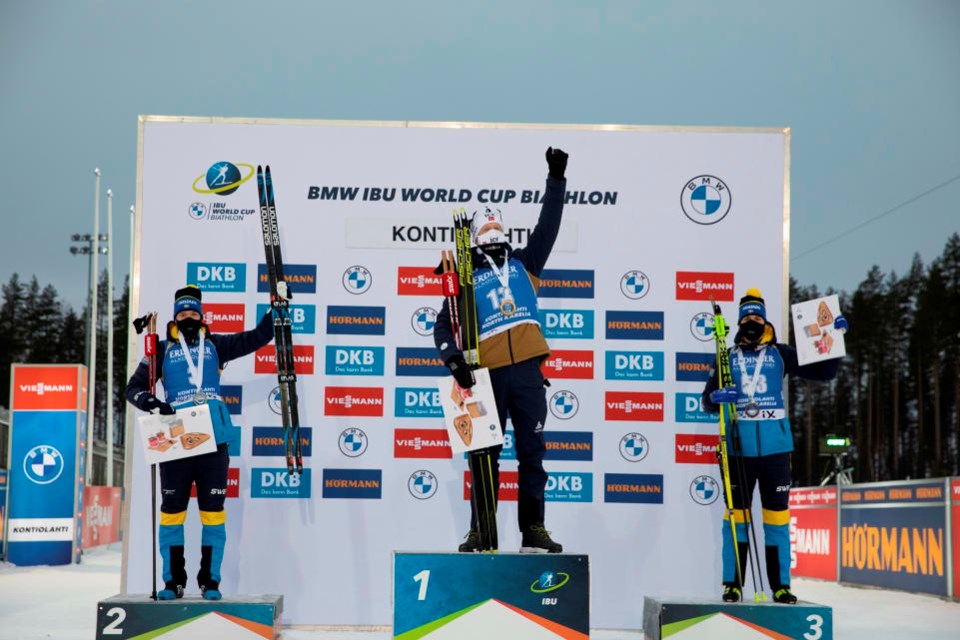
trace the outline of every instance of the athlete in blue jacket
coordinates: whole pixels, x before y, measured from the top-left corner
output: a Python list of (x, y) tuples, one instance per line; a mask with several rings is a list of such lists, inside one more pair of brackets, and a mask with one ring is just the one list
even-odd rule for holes
[(198, 503), (202, 525), (200, 570), (196, 578), (206, 600), (220, 600), (220, 571), (226, 538), (224, 505), (226, 494), (229, 459), (228, 444), (233, 438), (233, 426), (227, 407), (220, 396), (220, 378), (223, 367), (229, 361), (246, 355), (269, 343), (273, 337), (271, 314), (266, 314), (254, 330), (233, 334), (212, 334), (203, 322), (200, 289), (192, 285), (176, 291), (174, 307), (174, 321), (168, 324), (166, 340), (159, 341), (156, 375), (163, 384), (166, 401), (162, 401), (149, 391), (152, 385), (146, 358), (142, 361), (128, 382), (126, 397), (137, 408), (169, 415), (182, 408), (204, 403), (209, 405), (217, 447), (215, 452), (159, 464), (162, 496), (159, 544), (163, 565), (164, 589), (157, 593), (159, 599), (168, 600), (182, 597), (187, 580), (184, 552), (184, 524), (192, 485), (196, 482)]
[[(774, 327), (767, 322), (764, 301), (758, 289), (749, 289), (739, 303), (738, 328), (730, 354), (730, 365), (734, 386), (718, 389), (717, 371), (713, 366), (702, 397), (705, 410), (718, 414), (720, 404), (735, 403), (737, 411), (736, 427), (727, 431), (727, 446), (730, 453), (730, 478), (741, 570), (745, 569), (748, 552), (746, 530), (750, 515), (750, 504), (744, 505), (743, 494), (750, 500), (758, 483), (761, 497), (767, 575), (776, 602), (794, 604), (797, 600), (790, 590), (789, 493), (791, 483), (790, 456), (794, 446), (790, 423), (785, 412), (783, 379), (790, 374), (806, 379), (824, 381), (833, 379), (839, 370), (840, 358), (799, 366), (795, 348), (777, 342)], [(736, 603), (743, 596), (737, 578), (730, 522), (726, 513), (722, 528), (723, 600)], [(841, 314), (833, 322), (837, 330), (846, 331), (848, 324)], [(741, 490), (737, 465), (742, 465), (745, 483)]]

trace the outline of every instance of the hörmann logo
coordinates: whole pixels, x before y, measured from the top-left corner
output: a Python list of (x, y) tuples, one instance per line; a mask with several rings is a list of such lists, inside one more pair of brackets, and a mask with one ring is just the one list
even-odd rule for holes
[(334, 335), (385, 335), (385, 307), (345, 306), (330, 305), (327, 311), (327, 334)]
[(187, 262), (186, 282), (195, 284), (205, 292), (246, 292), (246, 263), (227, 263)]
[(553, 350), (548, 358), (543, 362), (542, 369), (545, 377), (559, 379), (593, 379), (593, 362), (594, 352), (590, 350)]
[(324, 413), (329, 416), (347, 416), (382, 417), (384, 404), (383, 395), (383, 389), (378, 387), (343, 387), (325, 386)]
[(326, 375), (365, 375), (382, 376), (384, 372), (384, 359), (385, 351), (384, 347), (368, 347), (329, 345), (325, 349), (326, 354), (325, 371)]
[(397, 295), (407, 295), (439, 297), (443, 295), (440, 276), (434, 273), (434, 267), (412, 267), (398, 266)]
[(675, 434), (675, 462), (679, 464), (717, 464), (717, 451), (719, 440), (719, 436), (715, 434)]
[(701, 353), (695, 352), (691, 353), (683, 352), (676, 353), (676, 381), (703, 382), (708, 381), (711, 366), (713, 366), (716, 356), (712, 353)]
[(660, 392), (631, 392), (607, 391), (605, 395), (605, 420), (643, 421), (662, 422), (664, 418), (664, 394)]
[(396, 356), (396, 376), (418, 376), (441, 377), (449, 375), (449, 371), (440, 357), (436, 347), (397, 347)]
[(604, 501), (610, 503), (624, 503), (663, 504), (664, 479), (662, 474), (637, 474), (605, 473), (604, 478)]
[(593, 270), (587, 270), (547, 269), (542, 272), (539, 282), (538, 292), (539, 298), (567, 298), (590, 299), (594, 298), (594, 285), (595, 279)]
[(416, 418), (439, 417), (443, 415), (439, 392), (436, 388), (425, 388), (399, 387), (395, 390), (395, 417)]
[[(499, 489), (498, 493), (499, 501), (515, 502), (518, 500), (519, 486), (518, 471), (501, 471), (499, 474)], [(463, 499), (468, 502), (471, 498), (472, 482), (472, 478), (469, 471), (464, 471), (463, 482)]]
[[(292, 345), (294, 364), (294, 371), (299, 375), (312, 375), (314, 371), (314, 345)], [(276, 359), (276, 348), (272, 344), (255, 351), (254, 372), (258, 374), (277, 374)]]
[(712, 297), (716, 300), (732, 302), (734, 298), (734, 273), (698, 272), (676, 272), (676, 300), (707, 301)]
[(659, 311), (617, 311), (611, 310), (606, 312), (606, 331), (605, 335), (607, 339), (646, 340), (664, 340), (664, 313)]
[[(253, 435), (252, 442), (252, 456), (269, 456), (282, 457), (286, 455), (285, 433), (283, 427), (274, 427), (254, 426), (252, 431)], [(300, 435), (301, 452), (303, 457), (312, 457), (312, 428), (300, 426)]]
[(245, 327), (245, 305), (241, 303), (208, 303), (203, 303), (204, 317), (204, 322), (209, 326), (211, 331), (217, 333), (233, 333), (242, 332)]
[(605, 377), (609, 380), (636, 380), (641, 381), (664, 380), (664, 353), (657, 352), (607, 351), (605, 357)]
[(444, 429), (394, 429), (394, 458), (419, 458), (452, 459), (452, 452), (448, 432)]
[(242, 385), (222, 385), (220, 393), (222, 402), (227, 406), (229, 414), (234, 415), (238, 415), (242, 413)]
[(546, 451), (544, 460), (584, 461), (591, 461), (593, 457), (593, 432), (560, 431), (544, 431)]
[(382, 469), (323, 469), (323, 484), (322, 497), (333, 499), (381, 499), (382, 493)]
[(549, 339), (594, 339), (594, 310), (579, 310), (539, 309), (539, 321), (545, 337)]
[[(295, 334), (314, 334), (316, 331), (316, 305), (297, 305), (288, 305), (288, 314), (291, 321), (291, 332)], [(262, 318), (266, 313), (270, 311), (270, 305), (266, 304), (257, 304), (256, 318)]]
[[(288, 284), (290, 291), (295, 294), (311, 294), (316, 293), (317, 265), (283, 264), (283, 278)], [(257, 292), (270, 292), (269, 279), (266, 264), (260, 263), (257, 269)]]

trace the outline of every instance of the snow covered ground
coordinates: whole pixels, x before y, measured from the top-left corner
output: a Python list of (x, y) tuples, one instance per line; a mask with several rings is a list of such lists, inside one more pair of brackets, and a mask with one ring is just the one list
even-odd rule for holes
[[(95, 633), (95, 615), (97, 602), (119, 592), (120, 576), (120, 545), (88, 551), (82, 564), (58, 567), (15, 567), (0, 562), (0, 640), (93, 640)], [(839, 640), (873, 640), (890, 639), (957, 640), (960, 636), (960, 605), (931, 597), (888, 591), (847, 587), (833, 583), (810, 580), (794, 579), (794, 590), (801, 599), (830, 605), (834, 608), (835, 638)], [(283, 640), (385, 640), (391, 637), (390, 632), (326, 631), (291, 629), (283, 632)], [(641, 632), (597, 630), (590, 637), (600, 640), (637, 640), (643, 637)]]

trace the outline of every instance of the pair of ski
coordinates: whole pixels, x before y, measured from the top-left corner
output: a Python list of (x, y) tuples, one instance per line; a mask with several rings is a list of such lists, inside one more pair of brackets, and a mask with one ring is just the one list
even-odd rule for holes
[[(478, 320), (473, 277), (473, 266), (470, 235), (470, 220), (463, 208), (453, 211), (456, 256), (452, 251), (444, 250), (441, 255), (443, 292), (448, 301), (452, 331), (468, 365), (472, 371), (480, 368)], [(485, 552), (496, 552), (498, 548), (497, 518), (498, 482), (491, 450), (487, 448), (468, 452), (468, 465), (472, 479), (471, 498), (473, 510), (476, 517), (479, 550)]]
[[(719, 439), (717, 454), (722, 476), (726, 515), (730, 524), (736, 567), (736, 580), (742, 594), (745, 583), (736, 526), (737, 522), (731, 483), (730, 456), (727, 447), (727, 424), (729, 423), (734, 449), (734, 465), (737, 476), (737, 483), (745, 527), (747, 551), (754, 590), (754, 601), (766, 601), (766, 594), (764, 588), (762, 574), (759, 567), (759, 551), (753, 521), (749, 514), (752, 510), (752, 495), (746, 495), (746, 478), (739, 449), (738, 416), (735, 404), (721, 404), (719, 415)], [(719, 305), (711, 296), (710, 301), (714, 317), (713, 328), (717, 362), (718, 388), (726, 388), (734, 385), (726, 339), (728, 334), (726, 323)]]

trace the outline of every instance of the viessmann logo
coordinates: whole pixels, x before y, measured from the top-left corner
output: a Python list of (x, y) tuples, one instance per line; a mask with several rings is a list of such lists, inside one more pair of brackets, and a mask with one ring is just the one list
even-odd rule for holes
[(662, 422), (664, 417), (664, 394), (660, 392), (630, 392), (608, 391), (605, 395), (605, 420), (645, 421)]
[[(518, 501), (519, 485), (518, 471), (501, 471), (499, 474), (499, 489), (498, 493), (499, 501), (510, 501), (514, 502)], [(471, 493), (473, 484), (471, 475), (469, 471), (464, 471), (463, 482), (463, 499), (468, 502), (471, 498)]]
[(23, 384), (17, 385), (21, 393), (32, 393), (41, 396), (52, 393), (72, 393), (74, 390), (74, 386), (70, 384), (52, 384), (41, 382), (34, 384)]
[(394, 429), (394, 458), (421, 458), (452, 459), (452, 452), (448, 432), (444, 429)]
[(203, 305), (204, 315), (204, 322), (209, 326), (211, 331), (217, 333), (231, 333), (242, 332), (245, 327), (245, 305), (241, 303), (206, 303)]
[[(314, 371), (314, 345), (293, 345), (294, 371), (299, 375), (312, 375)], [(276, 359), (276, 347), (272, 344), (255, 351), (255, 357), (254, 372), (258, 374), (277, 374)]]
[(325, 386), (324, 411), (325, 415), (332, 416), (348, 416), (383, 417), (383, 388), (377, 387), (341, 387)]
[(675, 462), (682, 464), (716, 464), (717, 460), (716, 454), (719, 441), (719, 436), (715, 434), (675, 434)]
[(440, 276), (434, 273), (434, 267), (410, 267), (398, 266), (397, 295), (435, 296), (439, 297), (443, 295)]
[(585, 379), (593, 379), (594, 352), (589, 350), (553, 350), (542, 366), (544, 376), (548, 378)]
[(676, 274), (676, 300), (707, 301), (712, 297), (718, 301), (734, 301), (734, 273), (704, 272), (678, 272)]

